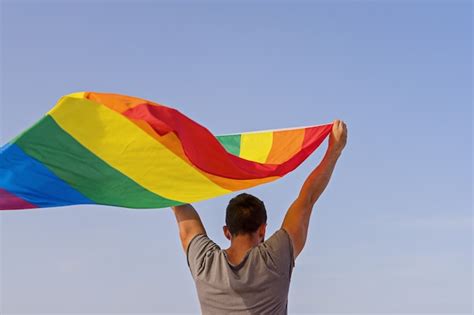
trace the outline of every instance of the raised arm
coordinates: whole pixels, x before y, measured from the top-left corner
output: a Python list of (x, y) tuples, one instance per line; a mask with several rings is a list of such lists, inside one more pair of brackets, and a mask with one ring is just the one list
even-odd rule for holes
[(340, 120), (335, 120), (332, 131), (330, 135), (328, 148), (321, 162), (311, 173), (305, 181), (296, 200), (292, 204), (288, 210), (283, 221), (282, 226), (288, 233), (293, 242), (295, 259), (299, 255), (305, 244), (307, 236), (309, 222), (312, 210), (314, 205), (327, 186), (334, 169), (337, 161), (346, 143), (347, 137), (347, 129), (345, 123)]
[(206, 234), (205, 229), (197, 212), (192, 205), (188, 204), (172, 207), (177, 221), (179, 230), (179, 234), (184, 252), (186, 253), (189, 243), (195, 235), (200, 234)]

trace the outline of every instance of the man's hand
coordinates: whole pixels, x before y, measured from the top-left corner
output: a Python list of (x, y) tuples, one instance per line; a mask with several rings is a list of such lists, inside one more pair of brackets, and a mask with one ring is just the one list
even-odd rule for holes
[(346, 144), (347, 140), (347, 129), (346, 125), (343, 121), (339, 120), (335, 120), (333, 123), (332, 131), (329, 138), (329, 150), (331, 150), (336, 153), (340, 154), (344, 148)]
[(302, 250), (306, 241), (308, 230), (309, 222), (313, 207), (316, 202), (325, 189), (329, 181), (338, 159), (345, 146), (347, 138), (347, 129), (345, 123), (340, 120), (334, 120), (333, 127), (329, 139), (329, 143), (328, 148), (324, 157), (320, 164), (315, 168), (305, 181), (300, 191), (299, 195), (289, 208), (286, 214), (281, 227), (287, 231), (292, 241), (294, 250), (294, 257), (296, 258)]
[(188, 204), (172, 207), (175, 214), (178, 225), (180, 238), (184, 252), (186, 253), (189, 243), (195, 235), (200, 234), (206, 234), (205, 229), (198, 214), (192, 205)]

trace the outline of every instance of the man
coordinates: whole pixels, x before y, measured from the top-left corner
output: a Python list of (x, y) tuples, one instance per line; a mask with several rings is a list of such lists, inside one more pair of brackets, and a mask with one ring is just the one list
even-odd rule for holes
[(195, 283), (203, 314), (287, 314), (287, 303), (290, 280), (295, 261), (305, 245), (312, 208), (326, 187), (347, 139), (347, 128), (343, 121), (335, 119), (329, 139), (328, 148), (321, 162), (311, 173), (305, 181), (298, 196), (287, 211), (280, 229), (264, 242), (267, 216), (264, 203), (254, 196), (244, 193), (232, 198), (226, 210), (226, 224), (223, 229), (225, 235), (231, 242), (230, 248), (223, 250), (208, 237), (198, 214), (190, 204), (172, 207), (177, 219), (182, 246), (186, 254), (189, 267)]

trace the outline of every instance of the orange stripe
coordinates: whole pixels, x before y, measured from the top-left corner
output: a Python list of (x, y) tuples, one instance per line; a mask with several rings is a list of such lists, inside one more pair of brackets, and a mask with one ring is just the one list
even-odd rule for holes
[(135, 97), (117, 94), (108, 94), (104, 93), (86, 92), (85, 98), (108, 107), (117, 112), (122, 113), (129, 109), (134, 107), (138, 105), (148, 103), (146, 104), (160, 105), (147, 100)]
[(273, 145), (267, 158), (266, 163), (273, 164), (282, 164), (296, 154), (301, 149), (303, 142), (305, 133), (305, 129), (298, 129), (294, 130), (290, 130), (276, 131), (273, 134)]

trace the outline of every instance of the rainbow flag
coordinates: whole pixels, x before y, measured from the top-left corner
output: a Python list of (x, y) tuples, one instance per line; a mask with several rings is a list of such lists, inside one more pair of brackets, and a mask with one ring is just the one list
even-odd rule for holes
[(333, 124), (215, 136), (207, 129), (176, 110), (147, 100), (124, 95), (89, 92), (81, 92), (63, 96), (53, 109), (34, 125), (0, 149), (0, 210), (28, 209), (83, 204), (98, 204), (132, 208), (161, 208), (203, 200), (277, 180), (296, 168), (318, 147), (331, 131)]

